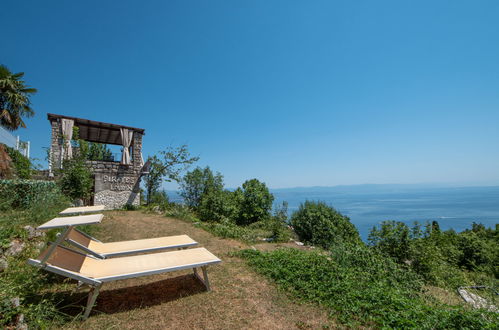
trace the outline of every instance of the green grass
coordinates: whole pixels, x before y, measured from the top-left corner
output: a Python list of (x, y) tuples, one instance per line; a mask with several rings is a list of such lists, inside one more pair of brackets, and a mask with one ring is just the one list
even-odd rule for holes
[(335, 246), (331, 252), (319, 251), (306, 251), (295, 249), (280, 249), (269, 252), (261, 252), (253, 250), (244, 250), (238, 254), (245, 259), (260, 273), (275, 281), (279, 287), (300, 299), (317, 303), (326, 307), (330, 310), (331, 315), (347, 326), (356, 327), (361, 326), (391, 328), (445, 329), (456, 328), (478, 329), (499, 327), (499, 319), (497, 314), (465, 309), (460, 306), (448, 306), (426, 297), (422, 297), (422, 281), (417, 274), (398, 265), (389, 259), (364, 246)]
[[(54, 285), (64, 288), (68, 283), (62, 282), (54, 276), (40, 271), (26, 263), (28, 258), (36, 257), (39, 252), (39, 248), (48, 240), (53, 240), (57, 231), (55, 230), (49, 231), (45, 237), (33, 238), (29, 239), (27, 232), (23, 227), (27, 225), (34, 227), (54, 217), (69, 204), (67, 200), (59, 194), (53, 192), (52, 196), (45, 196), (40, 199), (32, 200), (29, 209), (19, 209), (15, 210), (3, 208), (0, 214), (0, 248), (6, 249), (12, 240), (17, 240), (24, 243), (25, 247), (22, 253), (16, 256), (6, 257), (8, 268), (0, 274), (0, 327), (6, 327), (14, 325), (22, 314), (30, 328), (47, 328), (68, 318), (59, 311), (63, 300), (57, 295), (50, 292)], [(14, 299), (19, 299), (20, 303), (17, 307), (12, 303)]]

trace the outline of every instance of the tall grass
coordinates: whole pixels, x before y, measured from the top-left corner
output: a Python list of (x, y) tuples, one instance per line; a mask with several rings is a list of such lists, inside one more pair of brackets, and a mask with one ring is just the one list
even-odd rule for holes
[(58, 306), (62, 300), (56, 295), (52, 294), (48, 291), (58, 279), (27, 264), (27, 259), (37, 256), (46, 241), (54, 238), (56, 231), (51, 231), (45, 237), (29, 238), (28, 233), (23, 227), (27, 225), (34, 227), (56, 216), (63, 209), (69, 205), (68, 200), (56, 189), (50, 185), (46, 185), (51, 188), (42, 193), (31, 195), (28, 205), (21, 205), (16, 209), (12, 209), (12, 201), (23, 199), (19, 196), (2, 193), (0, 219), (0, 246), (5, 252), (13, 240), (22, 243), (25, 247), (19, 255), (2, 257), (7, 261), (8, 266), (0, 275), (0, 327), (7, 327), (12, 326), (22, 319), (32, 328), (47, 328), (58, 322), (62, 321), (65, 317), (59, 310)]
[(363, 246), (338, 245), (329, 252), (319, 251), (306, 251), (294, 249), (281, 249), (270, 252), (260, 252), (252, 250), (244, 250), (239, 255), (246, 259), (259, 272), (272, 279), (283, 289), (302, 300), (315, 302), (328, 308), (333, 316), (345, 325), (353, 327), (361, 326), (391, 328), (445, 329), (456, 328), (478, 329), (499, 327), (498, 314), (484, 311), (471, 311), (459, 306), (452, 307), (422, 296), (422, 279), (414, 272), (397, 264), (389, 258)]

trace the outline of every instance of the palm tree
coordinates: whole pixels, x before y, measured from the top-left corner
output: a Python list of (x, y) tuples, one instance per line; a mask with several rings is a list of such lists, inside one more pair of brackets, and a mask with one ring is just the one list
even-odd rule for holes
[(5, 65), (0, 65), (0, 124), (9, 130), (13, 131), (21, 127), (25, 128), (26, 126), (22, 118), (25, 117), (30, 117), (34, 115), (34, 111), (31, 107), (30, 96), (38, 91), (34, 88), (25, 85), (25, 82), (20, 78), (23, 78), (24, 74), (23, 72), (13, 74)]

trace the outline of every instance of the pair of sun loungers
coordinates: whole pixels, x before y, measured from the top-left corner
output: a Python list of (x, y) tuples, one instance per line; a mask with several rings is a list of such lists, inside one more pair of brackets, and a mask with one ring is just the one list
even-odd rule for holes
[[(76, 229), (75, 226), (79, 225), (101, 223), (103, 214), (94, 214), (56, 218), (38, 227), (40, 229), (48, 229), (62, 227), (66, 227), (65, 231), (57, 238), (56, 242), (52, 244), (35, 259), (29, 259), (28, 263), (46, 270), (78, 281), (91, 287), (84, 316), (85, 320), (89, 315), (103, 283), (112, 281), (163, 273), (186, 269), (193, 269), (194, 275), (210, 290), (207, 268), (210, 265), (220, 263), (221, 260), (204, 248), (198, 248), (186, 249), (199, 244), (186, 235), (182, 235), (138, 240), (104, 243)], [(70, 208), (60, 213), (65, 214), (84, 213), (95, 210), (80, 208), (76, 212)], [(85, 252), (83, 253), (61, 245), (65, 241)], [(150, 253), (170, 249), (181, 249), (176, 251)], [(203, 271), (203, 279), (197, 272), (198, 267)], [(138, 255), (129, 255), (137, 253), (149, 253)]]

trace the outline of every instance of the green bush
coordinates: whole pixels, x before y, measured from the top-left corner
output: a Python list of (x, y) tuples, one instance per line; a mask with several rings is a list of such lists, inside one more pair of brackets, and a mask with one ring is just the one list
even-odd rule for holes
[(60, 191), (56, 184), (52, 181), (30, 180), (0, 180), (0, 210), (8, 210), (14, 208), (26, 209), (32, 207), (35, 203), (39, 204), (48, 201), (59, 198)]
[(483, 311), (469, 311), (461, 307), (452, 307), (422, 298), (422, 280), (413, 272), (399, 265), (375, 250), (358, 244), (337, 244), (330, 253), (321, 251), (307, 251), (295, 249), (280, 249), (270, 252), (261, 252), (253, 250), (244, 250), (238, 254), (246, 259), (259, 272), (275, 281), (282, 289), (303, 300), (317, 303), (326, 307), (343, 324), (354, 327), (365, 326), (371, 328), (405, 328), (438, 329), (463, 328), (471, 329), (496, 328), (499, 324), (496, 314)]
[(369, 234), (369, 241), (371, 246), (401, 264), (407, 264), (430, 284), (454, 289), (464, 285), (479, 285), (487, 283), (494, 283), (494, 278), (499, 277), (499, 242), (496, 229), (486, 229), (483, 225), (473, 224), (472, 229), (457, 234), (454, 230), (441, 231), (437, 222), (431, 223), (427, 222), (423, 231), (421, 225), (416, 222), (411, 230), (405, 223), (390, 221), (384, 221), (379, 229), (374, 227)]
[(229, 221), (234, 222), (239, 212), (239, 197), (237, 193), (226, 190), (212, 190), (202, 195), (200, 205), (198, 208), (198, 213), (201, 220), (211, 222), (224, 222)]
[(322, 202), (317, 202), (307, 201), (300, 205), (299, 209), (292, 214), (291, 219), (291, 223), (296, 233), (301, 241), (326, 248), (328, 248), (333, 245), (345, 242), (357, 243), (361, 242), (359, 234), (356, 228), (350, 221), (348, 217), (344, 216), (333, 208)]
[(67, 196), (73, 200), (89, 198), (91, 195), (93, 184), (92, 174), (82, 158), (75, 158), (70, 160), (64, 161), (63, 168), (61, 171), (61, 176), (58, 182), (62, 192)]
[(32, 175), (33, 166), (29, 158), (28, 158), (23, 155), (18, 151), (12, 148), (5, 146), (8, 154), (12, 160), (15, 169), (16, 177), (20, 179), (30, 179)]
[(164, 190), (160, 191), (157, 191), (153, 193), (152, 193), (149, 206), (158, 206), (161, 211), (165, 211), (169, 208), (170, 204), (169, 198), (167, 194)]
[(271, 238), (273, 242), (288, 242), (291, 236), (291, 231), (288, 227), (288, 222), (287, 224), (288, 216), (288, 204), (285, 200), (281, 206), (276, 208), (274, 215), (268, 220), (268, 227), (271, 232)]

